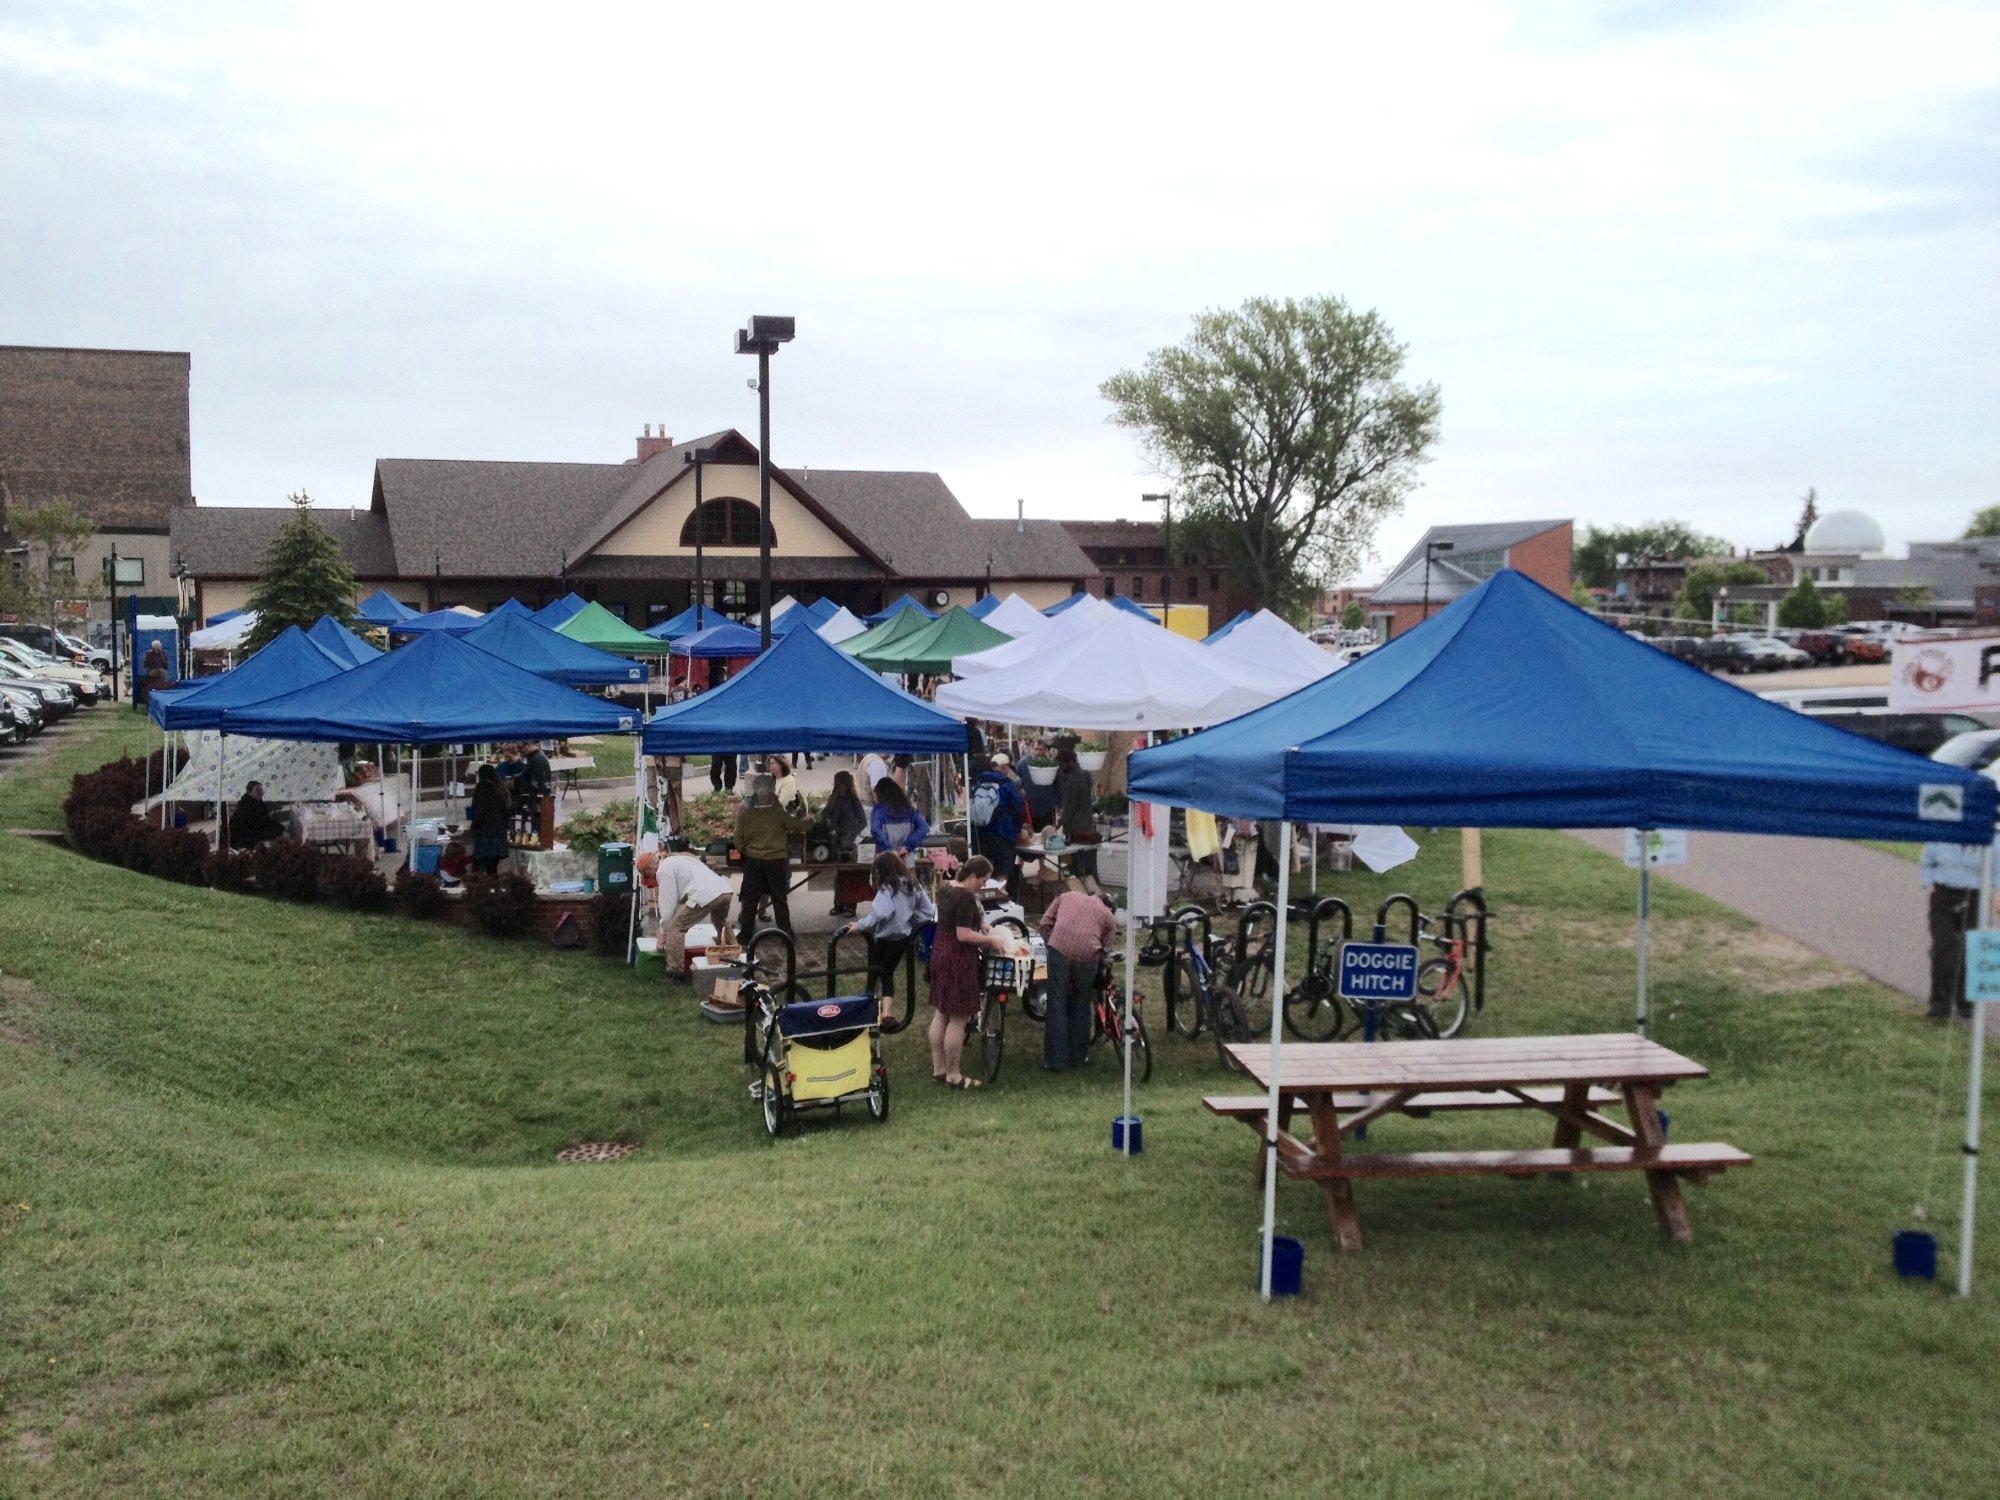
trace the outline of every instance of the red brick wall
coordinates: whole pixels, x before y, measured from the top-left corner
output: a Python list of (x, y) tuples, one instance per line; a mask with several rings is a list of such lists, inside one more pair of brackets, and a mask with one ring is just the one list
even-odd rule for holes
[(0, 479), (8, 506), (17, 508), (66, 499), (107, 530), (166, 531), (170, 507), (192, 503), (189, 428), (190, 357), (187, 353), (0, 346)]
[(1533, 579), (1565, 599), (1569, 597), (1573, 584), (1573, 525), (1566, 523), (1508, 548), (1509, 566)]

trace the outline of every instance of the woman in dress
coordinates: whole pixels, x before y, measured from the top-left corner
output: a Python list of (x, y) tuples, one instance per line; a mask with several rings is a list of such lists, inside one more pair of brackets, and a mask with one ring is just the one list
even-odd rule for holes
[(1006, 952), (1007, 940), (986, 930), (985, 915), (978, 896), (993, 872), (986, 858), (977, 855), (964, 863), (958, 880), (940, 887), (937, 902), (937, 924), (931, 959), (930, 1003), (934, 1011), (928, 1034), (935, 1081), (955, 1090), (982, 1088), (981, 1080), (964, 1076), (961, 1066), (965, 1033), (970, 1019), (978, 1014), (981, 1002), (979, 950)]

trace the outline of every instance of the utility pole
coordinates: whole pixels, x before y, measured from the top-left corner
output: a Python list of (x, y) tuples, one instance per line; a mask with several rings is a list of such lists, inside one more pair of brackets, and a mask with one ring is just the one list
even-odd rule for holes
[(720, 459), (719, 450), (712, 448), (698, 448), (689, 451), (683, 461), (694, 467), (695, 485), (693, 514), (695, 541), (694, 605), (696, 614), (695, 629), (703, 629), (705, 618), (704, 531), (705, 524), (702, 514), (704, 499), (703, 479), (705, 466)]
[(1171, 609), (1171, 588), (1173, 561), (1171, 541), (1171, 492), (1142, 494), (1142, 501), (1146, 503), (1157, 503), (1162, 507), (1163, 527), (1162, 619), (1163, 626), (1168, 622)]
[(770, 548), (771, 528), (770, 505), (771, 468), (770, 449), (770, 359), (779, 346), (795, 338), (795, 318), (790, 316), (752, 315), (748, 327), (737, 331), (737, 353), (757, 355), (758, 364), (760, 517), (759, 558), (760, 621), (760, 650), (767, 650), (771, 642), (771, 567)]

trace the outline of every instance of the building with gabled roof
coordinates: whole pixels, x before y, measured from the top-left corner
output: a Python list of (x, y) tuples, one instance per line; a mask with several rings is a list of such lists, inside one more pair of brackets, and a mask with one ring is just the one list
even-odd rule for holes
[[(692, 603), (697, 529), (709, 606), (739, 615), (755, 609), (758, 572), (758, 455), (754, 445), (732, 428), (678, 443), (648, 426), (631, 460), (569, 463), (411, 459), (378, 459), (367, 510), (321, 512), (366, 592), (382, 587), (414, 608), (488, 607), (512, 596), (533, 606), (573, 590), (641, 628)], [(974, 602), (988, 585), (1045, 606), (1092, 584), (1098, 571), (1057, 521), (975, 520), (935, 472), (773, 468), (770, 526), (774, 595), (825, 596), (864, 615), (908, 591), (935, 608)], [(188, 507), (174, 516), (173, 543), (196, 585), (203, 615), (241, 606), (254, 582), (263, 547), (290, 507)], [(716, 454), (702, 466), (700, 516), (695, 515), (695, 449)]]
[(1434, 526), (1387, 573), (1365, 603), (1371, 623), (1384, 639), (1399, 635), (1505, 567), (1520, 571), (1566, 599), (1573, 589), (1574, 522), (1566, 519)]

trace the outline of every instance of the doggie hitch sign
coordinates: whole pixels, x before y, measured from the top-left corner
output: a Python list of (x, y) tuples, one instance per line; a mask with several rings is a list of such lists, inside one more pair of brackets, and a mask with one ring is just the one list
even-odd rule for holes
[(1418, 951), (1416, 947), (1402, 944), (1350, 941), (1340, 946), (1337, 982), (1338, 992), (1343, 998), (1354, 1001), (1393, 1001), (1413, 999), (1417, 993)]

